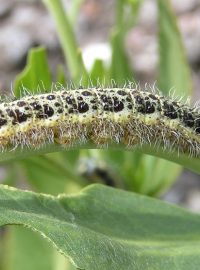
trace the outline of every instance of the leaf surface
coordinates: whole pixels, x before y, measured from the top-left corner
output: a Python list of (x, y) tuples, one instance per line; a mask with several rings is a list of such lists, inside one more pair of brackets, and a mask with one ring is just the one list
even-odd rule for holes
[(13, 224), (17, 224), (24, 225), (36, 231), (52, 243), (62, 253), (73, 261), (76, 266), (81, 269), (110, 270), (132, 269), (177, 270), (199, 269), (200, 259), (200, 216), (151, 198), (99, 185), (93, 185), (88, 188), (82, 190), (78, 195), (70, 196), (63, 195), (56, 197), (28, 192), (2, 186), (0, 189), (0, 225)]
[(20, 97), (20, 96), (24, 95), (23, 90), (24, 88), (31, 92), (31, 93), (35, 93), (39, 92), (41, 93), (47, 91), (45, 90), (50, 91), (52, 82), (52, 77), (50, 71), (50, 69), (48, 63), (46, 49), (43, 47), (37, 47), (39, 48), (35, 48), (31, 49), (28, 55), (27, 64), (24, 70), (16, 77), (14, 85), (14, 90), (16, 97)]

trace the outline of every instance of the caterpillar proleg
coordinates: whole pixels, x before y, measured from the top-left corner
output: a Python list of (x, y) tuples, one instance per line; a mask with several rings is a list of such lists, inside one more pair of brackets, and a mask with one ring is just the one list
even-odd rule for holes
[(113, 143), (126, 145), (128, 148), (140, 145), (149, 144), (153, 146), (159, 146), (165, 149), (174, 150), (181, 153), (188, 153), (193, 156), (199, 157), (200, 153), (200, 110), (196, 107), (191, 107), (186, 104), (182, 103), (156, 93), (136, 89), (122, 88), (86, 88), (88, 89), (67, 90), (63, 90), (42, 94), (26, 96), (18, 100), (0, 103), (0, 146), (2, 151), (8, 147), (24, 146), (41, 148), (44, 144), (53, 143), (60, 144), (65, 147), (69, 147), (75, 144), (82, 143), (91, 142), (101, 147)]

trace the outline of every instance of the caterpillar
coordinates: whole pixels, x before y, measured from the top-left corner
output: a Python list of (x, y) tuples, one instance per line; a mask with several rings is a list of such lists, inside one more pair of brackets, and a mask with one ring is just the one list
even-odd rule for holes
[(157, 93), (126, 88), (89, 88), (85, 89), (69, 90), (61, 89), (63, 90), (48, 93), (24, 96), (20, 99), (9, 102), (2, 102), (0, 105), (0, 146), (2, 150), (9, 148), (21, 146), (34, 147), (39, 148), (48, 143), (55, 143), (60, 144), (65, 147), (69, 147), (75, 144), (92, 142), (100, 147), (115, 143), (126, 145), (128, 148), (146, 144), (161, 147), (164, 149), (174, 150), (180, 153), (186, 153), (198, 157), (200, 154), (200, 112), (197, 106), (190, 107), (189, 105), (179, 102), (172, 98), (163, 96)]

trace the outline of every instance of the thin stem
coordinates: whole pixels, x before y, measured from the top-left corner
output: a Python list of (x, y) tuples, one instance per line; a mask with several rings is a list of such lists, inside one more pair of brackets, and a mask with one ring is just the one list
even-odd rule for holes
[[(188, 155), (184, 154), (179, 154), (179, 155), (175, 152), (169, 153), (169, 151), (145, 145), (145, 146), (136, 147), (135, 146), (134, 151), (154, 156), (162, 158), (181, 165), (190, 170), (195, 172), (199, 174), (200, 170), (199, 169), (199, 158), (197, 157), (188, 157)], [(66, 151), (66, 148), (62, 147), (62, 146), (55, 143), (55, 144), (46, 145), (39, 149), (23, 147), (23, 149), (19, 147), (14, 150), (10, 151), (8, 150), (2, 153), (0, 153), (0, 162), (1, 164), (11, 160), (17, 159), (21, 159), (26, 158), (30, 156), (36, 155), (40, 155), (50, 153), (62, 151)], [(69, 147), (68, 150), (77, 149), (98, 149), (99, 147), (93, 143), (89, 142), (86, 144), (79, 144)], [(117, 150), (130, 151), (126, 146), (119, 144), (113, 144), (104, 147), (107, 149)]]
[(71, 25), (75, 25), (77, 18), (80, 7), (84, 0), (73, 0), (72, 2), (72, 6), (69, 14), (68, 14), (70, 22), (71, 22)]
[(124, 8), (124, 4), (122, 0), (117, 0), (116, 7), (116, 27), (118, 30), (118, 31), (122, 28), (123, 24), (123, 18)]
[(80, 80), (81, 77), (85, 71), (82, 59), (80, 53), (71, 24), (62, 4), (61, 0), (43, 0), (44, 3), (50, 12), (52, 16), (54, 19), (57, 29), (58, 34), (63, 50), (66, 62), (68, 63), (69, 69), (71, 73), (71, 76), (74, 81)]

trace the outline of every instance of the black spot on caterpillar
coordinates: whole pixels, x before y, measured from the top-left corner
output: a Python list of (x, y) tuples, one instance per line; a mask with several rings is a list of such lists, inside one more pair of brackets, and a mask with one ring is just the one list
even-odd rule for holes
[(197, 107), (192, 107), (155, 93), (126, 88), (122, 89), (118, 88), (105, 89), (99, 88), (90, 88), (92, 89), (65, 90), (44, 94), (29, 96), (10, 102), (4, 102), (0, 104), (0, 146), (2, 150), (8, 147), (24, 146), (33, 147), (40, 147), (45, 144), (50, 143), (57, 143), (67, 147), (80, 143), (92, 142), (99, 146), (104, 146), (110, 143), (123, 144), (129, 147), (140, 145), (149, 144), (171, 150), (175, 150), (182, 153), (188, 153), (193, 156), (200, 156), (200, 112)]

